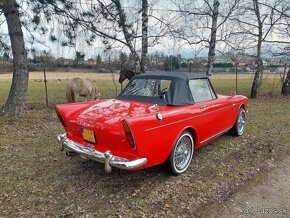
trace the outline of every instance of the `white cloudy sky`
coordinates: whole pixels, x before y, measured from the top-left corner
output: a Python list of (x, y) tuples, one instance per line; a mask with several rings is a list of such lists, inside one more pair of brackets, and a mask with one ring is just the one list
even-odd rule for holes
[[(61, 47), (61, 37), (59, 37), (59, 41), (51, 42), (48, 35), (41, 35), (35, 32), (33, 33), (36, 37), (38, 41), (31, 41), (31, 35), (23, 28), (27, 49), (35, 48), (38, 50), (45, 50), (56, 57), (74, 58), (76, 51), (80, 51), (86, 54), (86, 59), (94, 57), (98, 54), (103, 54), (104, 47), (100, 39), (97, 39), (93, 44), (89, 46), (82, 40), (83, 36), (80, 34), (77, 39), (75, 47)], [(187, 0), (178, 1), (176, 0), (151, 0), (149, 2), (151, 6), (148, 13), (153, 16), (167, 20), (174, 26), (180, 25), (181, 28), (186, 29), (190, 29), (194, 33), (195, 31), (208, 37), (209, 35), (209, 31), (202, 32), (198, 29), (194, 29), (194, 25), (198, 26), (201, 23), (195, 22), (187, 23), (187, 19), (179, 18), (178, 13), (173, 11), (180, 9), (172, 2), (183, 3), (181, 10), (189, 10), (191, 6)], [(149, 53), (162, 52), (168, 55), (181, 53), (185, 58), (190, 58), (197, 54), (197, 52), (202, 47), (204, 48), (204, 45), (189, 45), (186, 41), (176, 40), (168, 36), (159, 41), (159, 44), (149, 48)], [(141, 1), (123, 1), (128, 15), (128, 20), (135, 20), (134, 14), (141, 8)], [(7, 27), (3, 15), (0, 18), (0, 34), (6, 36), (6, 41), (9, 43), (7, 32)], [(151, 33), (158, 32), (160, 25), (155, 19), (151, 18), (149, 20), (149, 29)], [(127, 49), (117, 44), (114, 44), (116, 48), (111, 52), (114, 54), (108, 54), (119, 56), (118, 51), (123, 51), (129, 53)], [(228, 1), (224, 0), (221, 0), (222, 9), (226, 9)], [(207, 50), (205, 47), (198, 55), (203, 56), (207, 56)], [(220, 50), (227, 50), (221, 43), (216, 46)], [(198, 0), (194, 2), (200, 7), (202, 7), (202, 0)], [(277, 36), (273, 35), (269, 37), (277, 39)], [(61, 36), (61, 29), (60, 34)]]

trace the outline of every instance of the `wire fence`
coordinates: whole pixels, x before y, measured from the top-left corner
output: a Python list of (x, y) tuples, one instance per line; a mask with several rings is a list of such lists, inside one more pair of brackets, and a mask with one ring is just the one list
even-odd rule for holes
[[(30, 73), (28, 92), (27, 99), (26, 101), (28, 106), (33, 106), (38, 105), (41, 107), (52, 107), (56, 104), (63, 103), (67, 103), (66, 95), (67, 83), (71, 78), (91, 79), (96, 85), (97, 89), (101, 94), (100, 99), (106, 99), (115, 98), (121, 92), (121, 86), (118, 81), (119, 77), (119, 72), (104, 73), (82, 72), (48, 72), (45, 70), (43, 71)], [(235, 74), (214, 74), (210, 77), (217, 92), (221, 94), (229, 94), (236, 89)], [(270, 95), (278, 95), (281, 91), (281, 75), (278, 73), (264, 73), (264, 78), (260, 89), (260, 93)], [(242, 94), (248, 96), (250, 96), (251, 87), (254, 76), (253, 72), (246, 74), (238, 73), (238, 94)], [(3, 106), (8, 96), (12, 79), (12, 73), (8, 74), (0, 74), (0, 107)], [(77, 101), (83, 101), (87, 99), (80, 97)]]
[[(114, 98), (120, 93), (121, 87), (118, 81), (119, 76), (118, 72), (106, 73), (77, 72), (48, 72), (45, 70), (41, 72), (32, 72), (29, 79), (27, 101), (26, 99), (27, 104), (40, 104), (48, 107), (52, 107), (56, 104), (61, 103), (67, 103), (66, 94), (67, 84), (68, 80), (75, 78), (88, 79), (92, 80), (96, 85), (97, 89), (101, 94), (100, 99)], [(4, 104), (8, 96), (12, 80), (12, 74), (0, 74), (0, 107)], [(82, 101), (86, 100), (86, 98), (80, 97), (76, 101)]]

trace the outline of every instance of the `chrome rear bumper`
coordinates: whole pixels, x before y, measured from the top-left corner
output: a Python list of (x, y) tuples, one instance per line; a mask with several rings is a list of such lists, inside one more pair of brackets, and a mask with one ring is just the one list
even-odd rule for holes
[(71, 151), (73, 151), (80, 155), (96, 161), (105, 164), (105, 170), (108, 174), (112, 171), (111, 167), (115, 167), (121, 169), (130, 170), (141, 167), (142, 166), (147, 163), (147, 158), (142, 158), (134, 160), (130, 160), (116, 156), (113, 156), (109, 150), (103, 153), (93, 149), (89, 147), (84, 146), (73, 141), (67, 138), (65, 133), (57, 136), (58, 141), (60, 141), (62, 145), (62, 150), (65, 148)]

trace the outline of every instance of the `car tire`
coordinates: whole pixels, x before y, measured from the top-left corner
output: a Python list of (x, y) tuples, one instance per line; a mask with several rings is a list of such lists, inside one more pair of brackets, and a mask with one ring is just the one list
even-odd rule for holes
[(184, 172), (186, 171), (189, 166), (192, 159), (194, 148), (194, 141), (191, 133), (187, 131), (183, 131), (185, 132), (182, 132), (174, 146), (166, 162), (167, 169), (174, 175), (179, 175)]
[(244, 109), (245, 108), (240, 108), (235, 124), (231, 130), (231, 133), (235, 136), (239, 136), (243, 135), (244, 131), (245, 131), (246, 121), (246, 113)]

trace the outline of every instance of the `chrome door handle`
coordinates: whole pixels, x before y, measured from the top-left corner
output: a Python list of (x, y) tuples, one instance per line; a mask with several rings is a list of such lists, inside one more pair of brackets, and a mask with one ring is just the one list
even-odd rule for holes
[(205, 106), (201, 106), (200, 109), (204, 109), (208, 107), (207, 105), (203, 105)]

